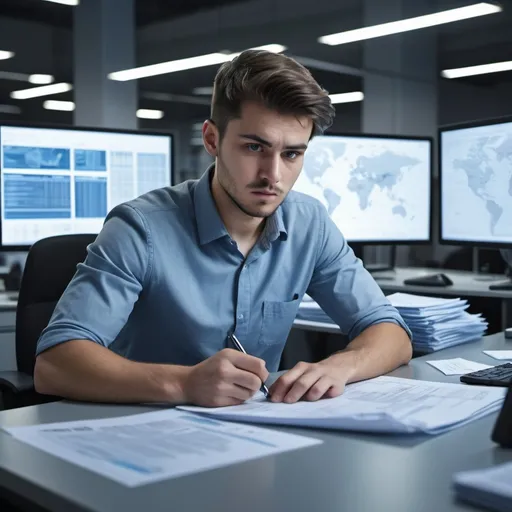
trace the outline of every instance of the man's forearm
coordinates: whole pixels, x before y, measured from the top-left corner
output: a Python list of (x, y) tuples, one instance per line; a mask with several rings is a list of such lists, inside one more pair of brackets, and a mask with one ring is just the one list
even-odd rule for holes
[(329, 364), (338, 365), (348, 372), (349, 378), (347, 383), (358, 381), (378, 376), (389, 372), (400, 366), (409, 362), (412, 356), (412, 347), (410, 339), (405, 330), (393, 323), (381, 323), (369, 327), (350, 342), (347, 348), (327, 358), (325, 362)]
[(183, 382), (188, 368), (177, 366), (141, 363), (128, 360), (93, 342), (85, 340), (73, 340), (51, 348), (37, 357), (34, 375), (36, 391), (44, 394), (55, 395), (74, 400), (130, 403), (159, 402), (180, 403), (184, 401)]

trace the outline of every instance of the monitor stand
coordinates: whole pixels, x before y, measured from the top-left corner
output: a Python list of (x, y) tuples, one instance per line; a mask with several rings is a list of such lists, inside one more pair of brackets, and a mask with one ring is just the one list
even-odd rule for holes
[(474, 280), (480, 282), (497, 282), (497, 284), (503, 283), (503, 275), (487, 274), (484, 272), (480, 271), (479, 258), (479, 247), (474, 247), (472, 253), (472, 267), (474, 275)]
[(366, 270), (368, 270), (371, 274), (381, 272), (390, 271), (394, 270), (394, 265), (392, 264), (366, 264), (368, 265), (364, 265)]
[(396, 263), (396, 246), (392, 245), (390, 248), (390, 261), (387, 263), (364, 263), (364, 246), (357, 245), (352, 247), (357, 257), (363, 261), (364, 268), (373, 275), (376, 273), (394, 271)]

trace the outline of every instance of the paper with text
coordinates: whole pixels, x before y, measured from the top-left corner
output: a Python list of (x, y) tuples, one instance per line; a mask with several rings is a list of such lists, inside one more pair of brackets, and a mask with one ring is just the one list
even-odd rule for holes
[(493, 367), (489, 365), (471, 361), (463, 358), (453, 358), (453, 359), (425, 361), (430, 365), (434, 367), (446, 375), (461, 375)]
[(302, 401), (294, 404), (274, 403), (260, 397), (240, 405), (213, 409), (190, 406), (179, 406), (182, 409), (222, 419), (257, 423), (280, 424), (373, 432), (402, 433), (421, 433), (436, 434), (467, 423), (499, 409), (504, 399), (506, 389), (481, 386), (468, 386), (463, 384), (431, 382), (383, 376), (377, 378), (349, 385), (343, 394), (335, 398), (312, 402)]
[(53, 455), (131, 487), (163, 480), (313, 445), (320, 444), (321, 440), (251, 426), (213, 420), (174, 409), (99, 420), (87, 420), (7, 428), (3, 429), (19, 440)]

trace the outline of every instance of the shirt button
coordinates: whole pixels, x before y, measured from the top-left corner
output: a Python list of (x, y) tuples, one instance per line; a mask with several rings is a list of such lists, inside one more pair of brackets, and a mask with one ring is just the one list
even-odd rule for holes
[(239, 314), (238, 317), (239, 320), (241, 320), (245, 317), (244, 316), (243, 314)]
[(247, 270), (248, 266), (246, 263), (243, 267), (243, 270)]

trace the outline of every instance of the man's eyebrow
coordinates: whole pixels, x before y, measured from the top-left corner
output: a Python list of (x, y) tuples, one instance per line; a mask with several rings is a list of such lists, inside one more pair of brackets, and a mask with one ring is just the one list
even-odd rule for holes
[[(253, 134), (239, 134), (240, 138), (252, 140), (257, 142), (269, 148), (273, 147), (271, 146), (273, 144), (257, 135)], [(302, 144), (289, 145), (284, 149), (289, 150), (306, 150), (308, 146), (302, 143)]]
[(248, 139), (261, 143), (261, 144), (270, 148), (272, 147), (272, 144), (268, 141), (254, 134), (239, 134), (240, 138)]

